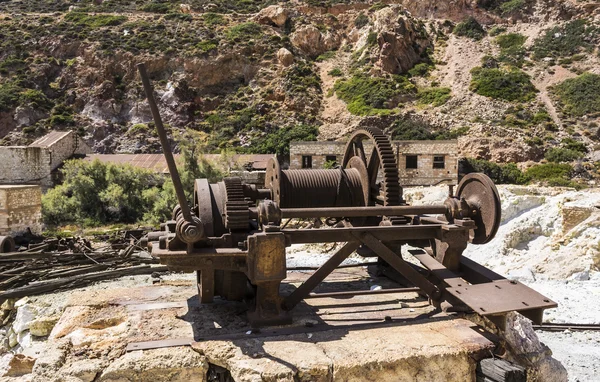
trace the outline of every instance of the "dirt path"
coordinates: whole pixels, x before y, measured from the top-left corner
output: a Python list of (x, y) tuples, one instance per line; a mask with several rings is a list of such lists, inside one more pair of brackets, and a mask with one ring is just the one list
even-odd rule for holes
[(338, 52), (334, 58), (322, 62), (316, 63), (322, 83), (323, 96), (322, 109), (320, 117), (324, 124), (320, 127), (320, 140), (328, 140), (340, 138), (354, 130), (360, 121), (360, 117), (352, 115), (348, 110), (345, 102), (338, 98), (333, 92), (334, 83), (341, 77), (335, 77), (329, 74), (332, 69), (339, 68), (342, 72), (347, 73), (351, 57), (350, 53), (344, 52)]

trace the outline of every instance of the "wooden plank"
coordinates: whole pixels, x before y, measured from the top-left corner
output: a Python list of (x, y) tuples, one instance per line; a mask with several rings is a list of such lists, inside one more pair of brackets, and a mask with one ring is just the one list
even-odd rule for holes
[(488, 378), (492, 381), (499, 382), (526, 382), (526, 370), (522, 367), (502, 359), (496, 358), (488, 358), (480, 361), (477, 366), (477, 374)]

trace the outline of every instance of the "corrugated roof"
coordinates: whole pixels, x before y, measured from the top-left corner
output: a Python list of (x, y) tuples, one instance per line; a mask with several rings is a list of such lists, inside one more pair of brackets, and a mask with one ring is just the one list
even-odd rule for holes
[[(91, 161), (98, 160), (102, 162), (123, 164), (127, 163), (136, 167), (148, 169), (161, 173), (167, 174), (169, 173), (165, 158), (162, 154), (93, 154), (85, 156), (84, 160)], [(267, 162), (274, 155), (266, 154), (253, 154), (249, 155), (237, 154), (232, 157), (234, 162), (242, 164), (250, 163), (253, 170), (262, 170), (266, 169)], [(218, 161), (222, 155), (218, 154), (206, 154), (202, 156), (211, 161)], [(174, 154), (175, 159), (177, 162), (181, 154)]]
[(53, 131), (33, 142), (29, 147), (37, 147), (46, 148), (51, 146), (62, 139), (66, 136), (72, 133), (72, 131)]

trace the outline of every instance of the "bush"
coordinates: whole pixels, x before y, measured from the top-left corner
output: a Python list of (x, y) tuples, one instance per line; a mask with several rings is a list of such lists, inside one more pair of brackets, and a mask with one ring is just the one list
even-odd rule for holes
[(133, 223), (140, 219), (145, 211), (151, 206), (142, 199), (142, 191), (159, 182), (159, 175), (128, 165), (120, 165), (108, 164), (97, 161), (89, 162), (78, 160), (71, 160), (65, 162), (62, 172), (64, 179), (63, 183), (51, 190), (42, 197), (42, 205), (44, 221), (48, 224), (55, 225), (70, 223), (90, 224), (94, 225), (115, 222)]
[(78, 25), (84, 26), (92, 28), (97, 28), (109, 26), (116, 26), (121, 24), (127, 21), (129, 19), (125, 16), (117, 16), (100, 14), (96, 15), (89, 15), (85, 13), (79, 12), (69, 12), (64, 16), (64, 20), (72, 22)]
[(354, 22), (355, 27), (359, 29), (363, 27), (369, 23), (369, 18), (364, 13), (360, 13), (356, 18)]
[(210, 40), (203, 40), (205, 41), (201, 41), (194, 46), (197, 49), (202, 53), (206, 53), (211, 51), (217, 49), (218, 46), (216, 41)]
[(466, 175), (467, 173), (478, 172), (483, 173), (490, 177), (496, 184), (525, 184), (530, 180), (529, 176), (523, 173), (514, 163), (502, 164), (498, 164), (489, 161), (470, 158), (462, 158), (460, 161), (460, 166)]
[(573, 168), (570, 164), (548, 163), (544, 163), (546, 164), (541, 164), (531, 167), (525, 172), (531, 179), (540, 181), (551, 180), (558, 182), (561, 180), (565, 181), (569, 181)]
[(555, 86), (553, 90), (559, 101), (563, 112), (570, 115), (578, 117), (593, 113), (600, 112), (600, 75), (586, 72), (575, 78), (568, 79)]
[(146, 4), (141, 7), (140, 6), (140, 10), (144, 12), (155, 13), (163, 14), (167, 13), (170, 9), (170, 5), (168, 4), (151, 2)]
[(19, 99), (19, 95), (21, 88), (11, 83), (0, 84), (0, 112), (7, 112), (16, 106)]
[(579, 151), (572, 150), (567, 148), (553, 148), (545, 152), (544, 158), (550, 162), (560, 163), (567, 162), (571, 162), (581, 158), (585, 155)]
[(319, 131), (318, 127), (309, 125), (296, 125), (298, 126), (280, 128), (273, 132), (265, 134), (259, 139), (252, 142), (253, 149), (253, 153), (276, 154), (282, 156), (289, 155), (289, 146), (291, 141), (316, 141)]
[(318, 56), (315, 60), (317, 62), (322, 62), (330, 59), (335, 57), (336, 53), (335, 51), (328, 51)]
[(226, 31), (226, 36), (228, 40), (246, 40), (260, 37), (262, 34), (262, 29), (260, 25), (253, 22), (246, 22), (234, 26), (230, 28)]
[(219, 14), (208, 12), (210, 13), (206, 13), (203, 15), (203, 19), (206, 25), (211, 26), (222, 25), (226, 24), (226, 20), (225, 20), (224, 16), (223, 16)]
[(547, 57), (554, 57), (554, 58), (571, 56), (582, 51), (591, 51), (595, 45), (591, 42), (598, 36), (598, 28), (588, 25), (587, 21), (582, 19), (578, 19), (568, 22), (561, 26), (554, 27), (548, 30), (540, 37), (535, 40), (532, 48), (533, 54), (533, 58), (538, 60)]
[(470, 89), (476, 93), (485, 96), (496, 99), (502, 99), (508, 101), (528, 101), (535, 97), (537, 90), (531, 82), (528, 74), (518, 69), (505, 70), (501, 69), (477, 67), (471, 70), (472, 78)]
[(506, 15), (517, 11), (522, 9), (526, 4), (526, 0), (510, 0), (506, 2), (505, 2), (500, 5), (500, 8), (502, 15)]
[(363, 75), (355, 75), (347, 80), (339, 80), (334, 84), (334, 89), (339, 98), (343, 100), (347, 103), (348, 109), (352, 114), (364, 116), (369, 115), (376, 115), (389, 114), (391, 108), (395, 107), (397, 103), (394, 99), (399, 96), (414, 93), (415, 86), (408, 81), (405, 77), (399, 76), (393, 76), (393, 78), (372, 77)]
[(426, 89), (419, 90), (418, 95), (418, 103), (422, 105), (430, 104), (437, 107), (442, 105), (446, 103), (451, 97), (451, 89), (446, 87), (434, 87)]
[(390, 135), (393, 140), (432, 140), (436, 138), (436, 135), (432, 133), (432, 126), (423, 120), (407, 117), (401, 118), (395, 121), (390, 128)]
[(496, 38), (496, 42), (499, 46), (501, 48), (498, 60), (514, 66), (522, 67), (526, 51), (523, 45), (527, 38), (527, 37), (518, 33), (509, 33), (507, 34), (501, 35)]
[(53, 103), (48, 99), (44, 93), (38, 90), (30, 89), (26, 89), (20, 93), (19, 98), (19, 104), (27, 104), (32, 106), (36, 108), (48, 110), (53, 107)]
[(424, 63), (419, 63), (409, 70), (408, 72), (411, 77), (416, 77), (420, 76), (423, 77), (427, 75), (432, 68), (430, 64)]
[(343, 73), (340, 68), (333, 68), (332, 70), (328, 72), (329, 75), (335, 77), (340, 77), (344, 74)]
[(478, 22), (474, 17), (470, 17), (464, 21), (457, 24), (453, 31), (454, 35), (468, 37), (473, 39), (478, 40), (482, 39), (486, 34), (486, 33), (482, 26)]

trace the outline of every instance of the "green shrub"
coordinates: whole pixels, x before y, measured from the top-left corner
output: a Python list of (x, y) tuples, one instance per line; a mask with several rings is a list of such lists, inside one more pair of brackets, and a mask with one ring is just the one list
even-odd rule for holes
[(507, 15), (522, 9), (526, 4), (526, 0), (510, 0), (506, 2), (505, 2), (500, 5), (500, 8), (502, 15)]
[(501, 69), (477, 67), (471, 70), (472, 78), (470, 89), (476, 93), (485, 96), (496, 99), (502, 99), (508, 101), (527, 101), (533, 99), (537, 90), (531, 82), (528, 74), (518, 69), (505, 70)]
[(514, 163), (503, 164), (499, 164), (485, 160), (482, 160), (470, 158), (462, 158), (460, 161), (460, 166), (466, 175), (467, 173), (478, 172), (483, 173), (490, 177), (496, 184), (525, 184), (529, 181), (530, 177), (522, 172)]
[(27, 104), (32, 106), (36, 108), (48, 110), (53, 107), (53, 103), (48, 99), (44, 93), (38, 90), (30, 89), (26, 89), (20, 93), (19, 98), (19, 104)]
[(276, 130), (271, 133), (267, 133), (260, 138), (252, 141), (253, 152), (258, 153), (284, 155), (289, 155), (289, 144), (293, 141), (316, 141), (319, 131), (318, 127), (309, 125), (299, 125), (295, 126), (290, 126), (281, 128)]
[(335, 51), (328, 51), (318, 56), (315, 60), (317, 62), (322, 62), (331, 59), (335, 57), (336, 53)]
[(228, 40), (246, 40), (260, 37), (262, 34), (262, 29), (260, 25), (253, 22), (248, 22), (244, 23), (238, 24), (230, 28), (226, 32), (226, 36)]
[(213, 50), (217, 49), (218, 45), (216, 41), (212, 40), (203, 40), (196, 44), (195, 45), (194, 47), (203, 53), (206, 53)]
[(155, 13), (164, 14), (168, 12), (169, 12), (170, 8), (171, 8), (169, 4), (152, 2), (144, 5), (140, 7), (140, 10), (144, 12)]
[(557, 163), (570, 162), (574, 161), (583, 157), (583, 155), (581, 152), (566, 148), (551, 148), (546, 152), (544, 156), (547, 161)]
[(442, 105), (446, 103), (451, 97), (451, 89), (446, 87), (434, 87), (426, 89), (419, 90), (418, 95), (418, 103), (422, 105), (430, 104), (437, 107)]
[(571, 20), (565, 24), (548, 29), (543, 35), (535, 40), (532, 48), (533, 54), (533, 58), (538, 60), (547, 57), (554, 57), (554, 58), (571, 56), (582, 51), (591, 51), (594, 46), (593, 41), (598, 37), (598, 28), (594, 26), (589, 25), (587, 21), (583, 19)]
[(546, 182), (552, 186), (572, 186), (570, 179), (573, 169), (571, 165), (567, 164), (548, 163), (533, 166), (526, 171), (526, 175), (533, 180)]
[(360, 13), (356, 18), (354, 22), (355, 27), (359, 29), (363, 27), (369, 23), (369, 18), (364, 13)]
[(339, 98), (343, 100), (347, 103), (348, 109), (352, 114), (364, 116), (369, 115), (376, 115), (389, 114), (391, 108), (395, 107), (396, 103), (393, 99), (401, 95), (413, 94), (415, 90), (415, 86), (408, 81), (405, 77), (399, 76), (394, 76), (390, 78), (373, 77), (364, 75), (355, 75), (347, 80), (339, 80), (334, 84), (334, 89)]
[(206, 25), (211, 26), (222, 25), (226, 24), (226, 20), (223, 15), (209, 12), (210, 13), (206, 13), (202, 16), (204, 21)]
[(109, 26), (116, 26), (121, 24), (127, 21), (129, 19), (125, 16), (118, 16), (101, 14), (95, 15), (90, 15), (85, 13), (79, 12), (69, 12), (64, 16), (64, 20), (72, 22), (77, 25), (86, 26), (90, 28), (97, 28)]
[(409, 70), (408, 72), (411, 77), (419, 77), (417, 76), (423, 77), (427, 75), (432, 68), (432, 66), (426, 63), (419, 63)]
[(305, 93), (311, 88), (320, 91), (321, 89), (321, 79), (315, 71), (312, 63), (304, 61), (297, 61), (294, 65), (290, 66), (285, 72), (284, 77), (286, 85), (286, 90), (291, 93)]
[(21, 91), (21, 88), (11, 83), (0, 84), (0, 112), (5, 112), (9, 111), (16, 106), (19, 99), (19, 95)]
[(453, 31), (454, 35), (468, 37), (477, 40), (481, 39), (487, 34), (479, 22), (473, 17), (469, 17), (464, 21), (457, 24)]
[(419, 119), (408, 117), (396, 119), (390, 128), (390, 135), (393, 140), (432, 140), (436, 138), (436, 135), (432, 133), (432, 126), (425, 121)]
[(600, 75), (586, 72), (575, 78), (568, 79), (555, 86), (553, 90), (561, 105), (562, 111), (567, 114), (578, 117), (593, 113), (600, 112)]
[(329, 75), (335, 77), (340, 77), (344, 74), (343, 73), (340, 68), (334, 68), (328, 72)]
[(506, 28), (504, 27), (499, 26), (495, 26), (490, 29), (488, 34), (491, 36), (496, 36), (506, 31)]
[(523, 63), (525, 54), (525, 49), (523, 45), (528, 37), (517, 33), (509, 33), (501, 35), (496, 38), (496, 41), (500, 48), (500, 54), (497, 60), (519, 67), (521, 67)]

